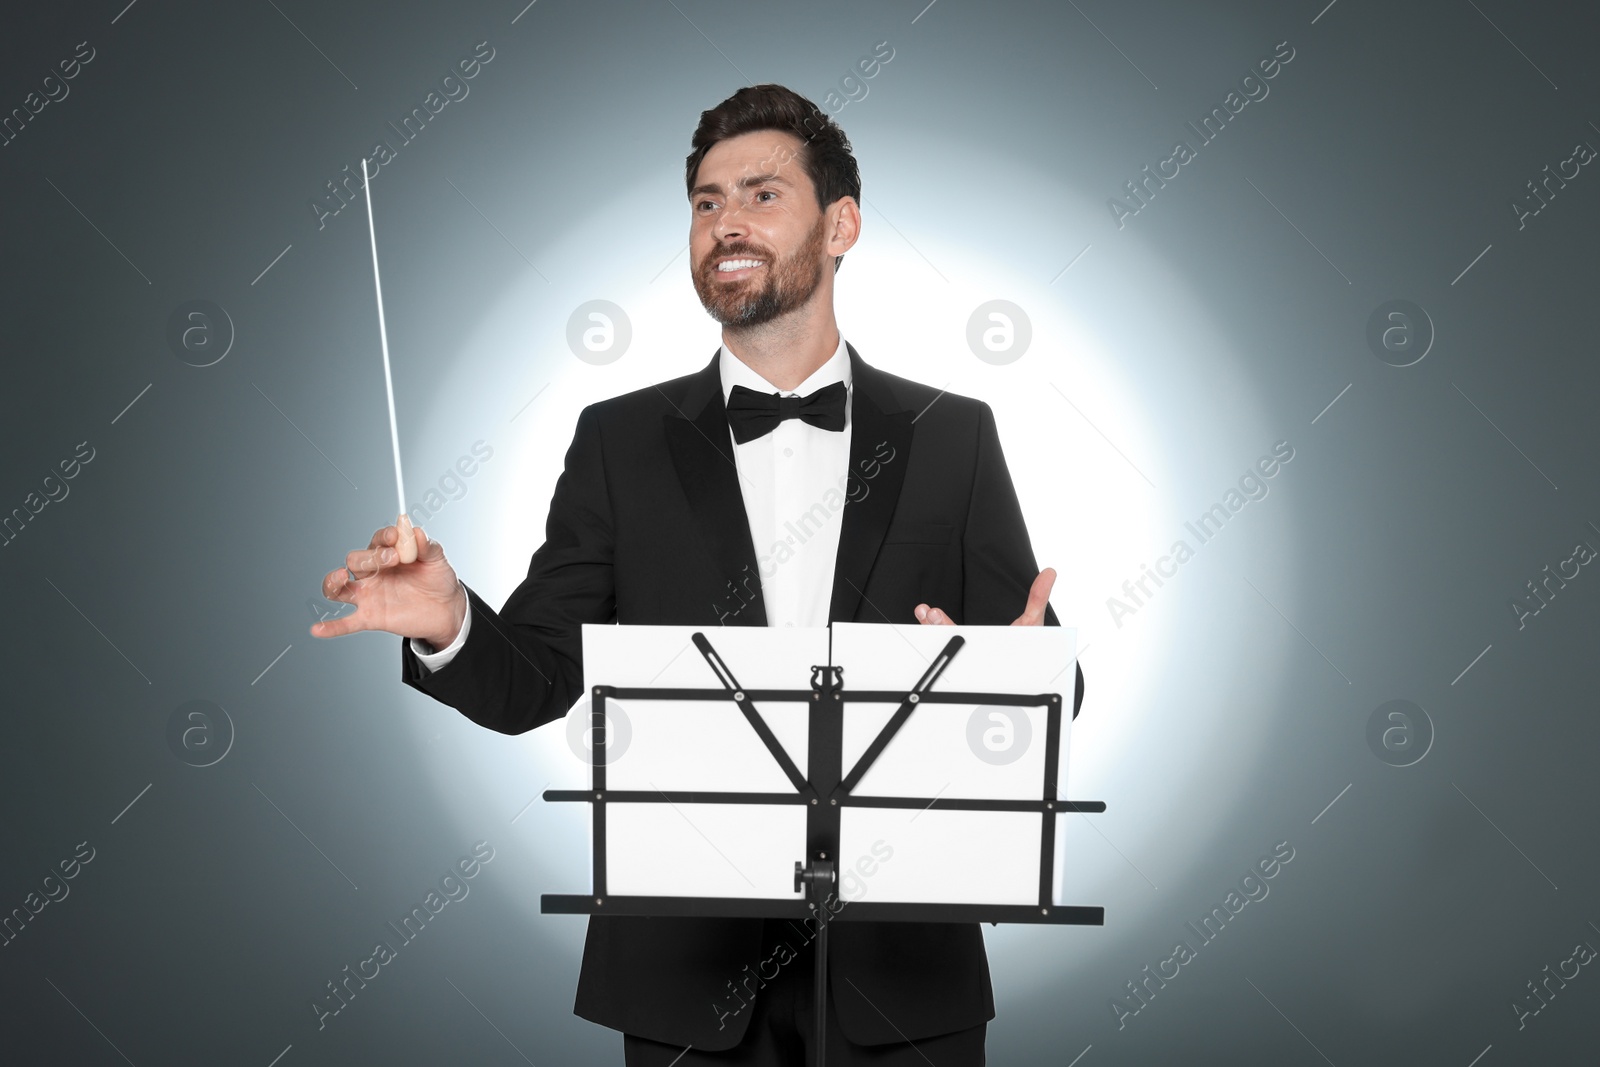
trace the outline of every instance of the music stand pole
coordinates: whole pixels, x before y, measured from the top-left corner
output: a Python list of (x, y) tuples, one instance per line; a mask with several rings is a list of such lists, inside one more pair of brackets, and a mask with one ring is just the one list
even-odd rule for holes
[(814, 944), (813, 968), (814, 1014), (814, 1067), (824, 1067), (826, 1059), (827, 969), (829, 913), (826, 902), (836, 882), (835, 865), (831, 859), (818, 859), (805, 869), (798, 860), (795, 865), (795, 889), (806, 891), (818, 925)]

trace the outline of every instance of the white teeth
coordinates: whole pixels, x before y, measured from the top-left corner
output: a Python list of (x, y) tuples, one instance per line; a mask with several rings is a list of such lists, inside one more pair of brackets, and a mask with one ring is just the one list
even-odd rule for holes
[(737, 260), (727, 260), (718, 264), (717, 270), (720, 272), (728, 272), (752, 267), (762, 265), (763, 261), (755, 259), (741, 259)]

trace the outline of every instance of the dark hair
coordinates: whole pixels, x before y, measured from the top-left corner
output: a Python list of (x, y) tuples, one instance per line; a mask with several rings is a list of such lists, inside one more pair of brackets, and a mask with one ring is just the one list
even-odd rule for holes
[[(703, 111), (691, 142), (693, 150), (686, 159), (686, 190), (692, 193), (700, 164), (711, 147), (719, 141), (750, 132), (770, 129), (790, 133), (802, 141), (799, 159), (811, 182), (821, 210), (847, 195), (860, 204), (860, 174), (848, 140), (841, 128), (810, 100), (781, 85), (769, 83), (742, 88), (710, 110)], [(843, 255), (835, 256), (835, 272), (842, 261)]]

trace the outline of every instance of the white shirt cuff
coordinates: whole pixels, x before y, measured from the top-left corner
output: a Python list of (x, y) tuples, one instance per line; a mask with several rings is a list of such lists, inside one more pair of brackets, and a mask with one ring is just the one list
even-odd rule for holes
[(454, 658), (464, 644), (470, 629), (471, 612), (470, 607), (464, 618), (459, 632), (451, 644), (437, 651), (430, 651), (431, 646), (417, 639), (410, 639), (411, 649), (421, 663), (431, 672), (439, 670)]

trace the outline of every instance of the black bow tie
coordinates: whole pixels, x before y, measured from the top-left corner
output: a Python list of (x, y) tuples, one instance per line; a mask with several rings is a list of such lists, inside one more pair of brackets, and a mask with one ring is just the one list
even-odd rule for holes
[(733, 385), (726, 404), (728, 420), (736, 442), (742, 444), (767, 434), (785, 419), (798, 418), (809, 424), (828, 431), (842, 431), (845, 426), (847, 388), (844, 382), (840, 381), (821, 388), (806, 396), (783, 396), (778, 393), (761, 393), (741, 385)]

